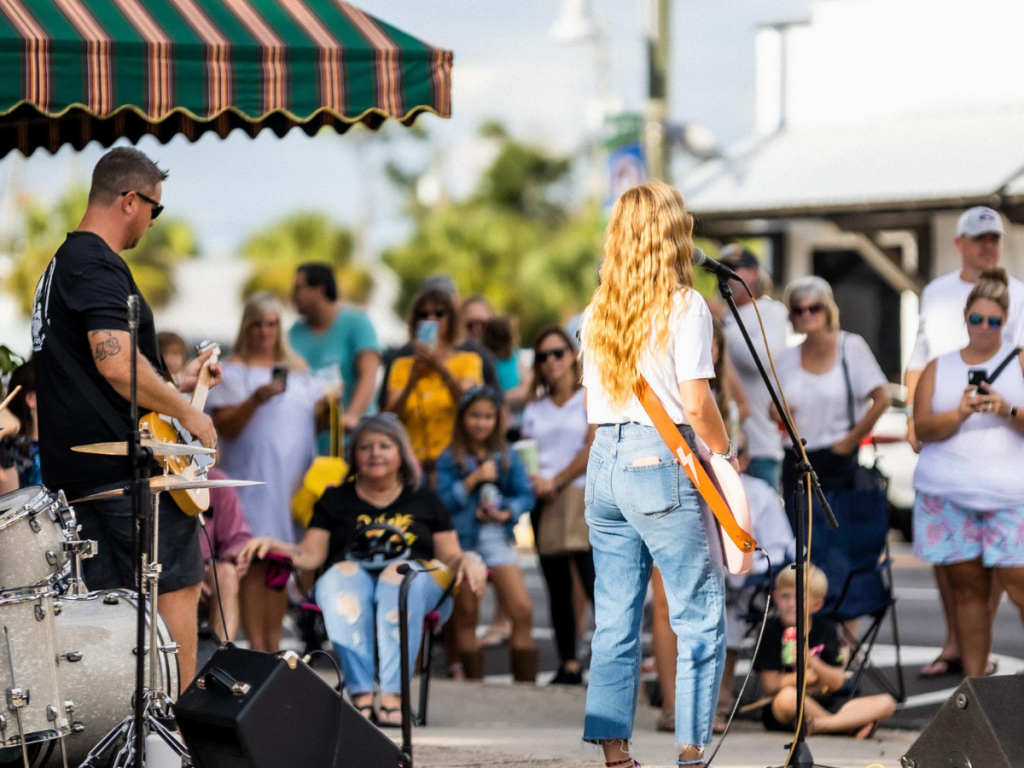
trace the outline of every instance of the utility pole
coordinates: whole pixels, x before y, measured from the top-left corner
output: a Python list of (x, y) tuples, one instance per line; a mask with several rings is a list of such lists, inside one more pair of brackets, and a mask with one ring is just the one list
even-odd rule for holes
[(670, 19), (670, 0), (647, 0), (650, 5), (650, 15), (648, 45), (648, 100), (645, 118), (646, 123), (644, 139), (648, 170), (651, 178), (667, 181), (669, 166), (669, 146), (666, 128), (669, 114), (668, 105), (668, 79), (670, 43), (669, 39)]

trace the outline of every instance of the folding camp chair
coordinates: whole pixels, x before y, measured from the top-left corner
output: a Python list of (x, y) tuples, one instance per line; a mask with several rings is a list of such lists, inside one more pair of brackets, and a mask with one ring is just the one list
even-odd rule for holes
[[(884, 494), (874, 490), (830, 492), (827, 497), (839, 524), (837, 530), (830, 530), (817, 503), (814, 509), (811, 559), (829, 578), (829, 590), (822, 610), (817, 615), (839, 622), (852, 649), (846, 666), (854, 675), (846, 689), (855, 693), (862, 677), (866, 673), (901, 703), (906, 696), (892, 576), (892, 565), (888, 544), (889, 518)], [(896, 655), (896, 684), (872, 663), (871, 656), (883, 622), (887, 615), (891, 618)], [(843, 623), (863, 617), (870, 617), (870, 625), (860, 637), (851, 636)]]

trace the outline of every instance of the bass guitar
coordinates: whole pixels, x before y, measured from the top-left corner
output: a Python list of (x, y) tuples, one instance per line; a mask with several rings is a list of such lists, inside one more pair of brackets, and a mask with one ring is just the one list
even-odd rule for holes
[[(200, 446), (200, 442), (174, 418), (151, 411), (139, 419), (139, 427), (143, 437), (150, 437), (162, 442)], [(209, 455), (167, 456), (162, 458), (166, 473), (190, 480), (205, 479), (209, 468), (213, 463), (213, 457)], [(170, 492), (173, 499), (187, 515), (193, 516), (207, 510), (210, 503), (209, 488), (187, 490), (175, 490)], [(199, 410), (204, 409), (210, 383), (210, 365), (218, 361), (220, 352), (219, 345), (208, 344), (200, 348), (201, 353), (212, 347), (213, 353), (201, 367), (191, 401), (191, 406)]]

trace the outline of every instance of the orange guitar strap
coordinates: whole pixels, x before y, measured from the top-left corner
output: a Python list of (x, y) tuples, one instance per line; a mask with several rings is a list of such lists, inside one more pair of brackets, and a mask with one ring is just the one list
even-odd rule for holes
[(751, 552), (756, 546), (756, 541), (740, 527), (718, 489), (707, 473), (699, 458), (695, 456), (645, 378), (641, 375), (635, 389), (635, 394), (661, 436), (683, 468), (727, 535), (742, 552)]

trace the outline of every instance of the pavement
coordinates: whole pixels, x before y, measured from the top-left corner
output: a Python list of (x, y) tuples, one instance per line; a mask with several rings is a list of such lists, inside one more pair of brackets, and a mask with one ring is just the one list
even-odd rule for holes
[[(586, 692), (584, 687), (546, 686), (557, 666), (543, 582), (534, 556), (523, 551), (521, 562), (534, 607), (534, 636), (541, 651), (541, 671), (537, 686), (512, 684), (507, 654), (501, 646), (486, 651), (486, 677), (482, 684), (444, 680), (442, 653), (435, 654), (427, 726), (414, 729), (414, 754), (416, 766), (463, 768), (486, 766), (569, 768), (603, 765), (593, 746), (580, 744)], [(897, 768), (900, 759), (961, 681), (956, 675), (927, 679), (918, 677), (918, 670), (937, 656), (944, 637), (943, 617), (931, 569), (915, 560), (908, 544), (894, 542), (893, 549), (899, 652), (908, 697), (894, 717), (869, 740), (860, 742), (848, 737), (813, 736), (808, 741), (817, 764), (837, 768)], [(738, 719), (714, 763), (715, 768), (762, 768), (784, 765), (789, 736), (766, 732), (759, 722)], [(646, 767), (674, 765), (673, 735), (655, 730), (659, 711), (644, 698), (653, 686), (653, 674), (646, 673), (638, 706), (634, 734), (634, 754)], [(1011, 674), (1024, 669), (1024, 639), (1019, 611), (1005, 598), (996, 619), (992, 659), (998, 662), (998, 674)], [(872, 657), (880, 673), (895, 684), (897, 651), (891, 617), (884, 622)], [(493, 595), (489, 594), (482, 607), (480, 632), (484, 631), (493, 610)], [(866, 694), (878, 690), (878, 683), (866, 677), (862, 688)], [(299, 638), (292, 636), (284, 644), (301, 649)], [(581, 642), (581, 660), (587, 664), (586, 637)], [(741, 660), (737, 673), (742, 676), (750, 662)], [(397, 740), (398, 731), (387, 732)]]

